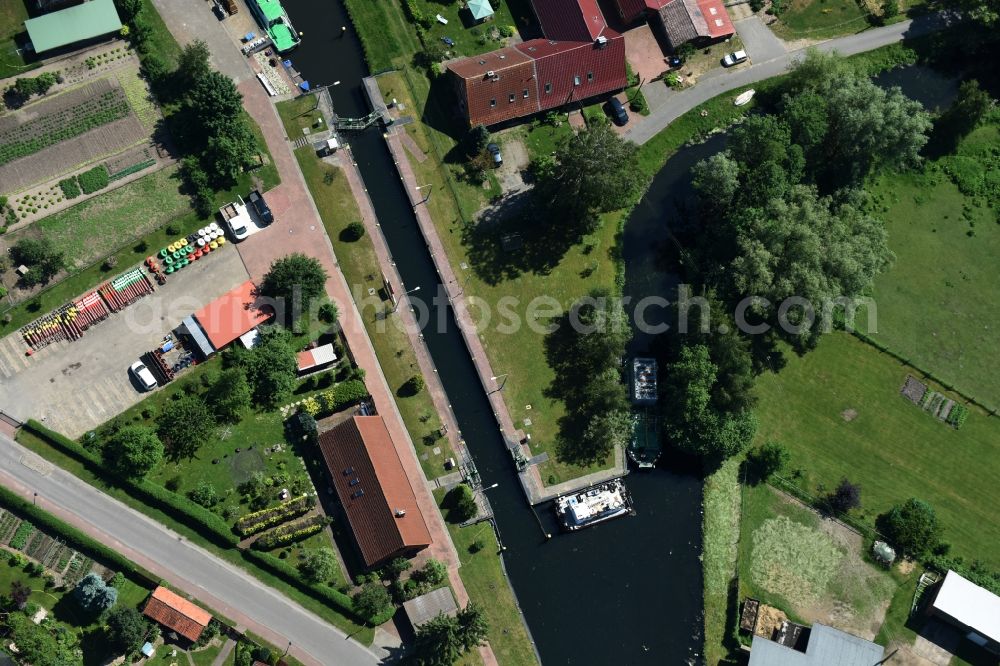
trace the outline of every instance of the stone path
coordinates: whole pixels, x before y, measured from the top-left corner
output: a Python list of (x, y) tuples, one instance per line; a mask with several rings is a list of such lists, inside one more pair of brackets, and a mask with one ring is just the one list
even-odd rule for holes
[(220, 652), (213, 661), (212, 666), (223, 666), (226, 660), (235, 647), (237, 643), (231, 639), (228, 639)]

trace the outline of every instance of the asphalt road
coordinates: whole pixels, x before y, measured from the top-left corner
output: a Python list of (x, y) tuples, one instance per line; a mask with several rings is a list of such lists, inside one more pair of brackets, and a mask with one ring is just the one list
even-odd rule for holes
[(307, 663), (357, 665), (380, 663), (376, 655), (334, 627), (260, 582), (245, 572), (190, 543), (180, 536), (37, 456), (0, 433), (0, 483), (25, 497), (37, 492), (39, 506), (77, 527), (229, 617), (280, 646), (291, 640), (293, 654)]
[[(678, 92), (670, 91), (661, 105), (639, 124), (624, 133), (624, 137), (640, 145), (645, 143), (680, 116), (718, 95), (733, 90), (782, 74), (794, 62), (804, 57), (806, 48), (784, 54), (769, 60), (752, 62), (751, 66), (730, 70), (719, 68), (701, 77), (695, 86)], [(822, 51), (836, 51), (843, 55), (851, 55), (872, 50), (907, 39), (926, 35), (958, 22), (958, 17), (952, 14), (940, 13), (925, 16), (827, 41), (814, 47)]]

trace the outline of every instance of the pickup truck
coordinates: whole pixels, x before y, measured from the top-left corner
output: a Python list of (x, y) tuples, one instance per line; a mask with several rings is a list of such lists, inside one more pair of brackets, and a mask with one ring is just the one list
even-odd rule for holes
[(248, 199), (251, 206), (253, 207), (262, 223), (269, 224), (273, 222), (273, 215), (271, 210), (265, 201), (262, 195), (258, 190), (254, 190), (249, 195)]

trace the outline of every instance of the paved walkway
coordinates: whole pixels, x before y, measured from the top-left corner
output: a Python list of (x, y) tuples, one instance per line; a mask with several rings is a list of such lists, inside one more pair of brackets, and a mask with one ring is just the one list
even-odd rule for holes
[[(205, 39), (213, 53), (213, 58), (223, 71), (242, 83), (238, 87), (244, 98), (244, 107), (260, 128), (282, 181), (280, 185), (267, 192), (267, 196), (275, 221), (266, 232), (254, 235), (239, 244), (238, 248), (252, 279), (260, 280), (275, 259), (297, 252), (317, 259), (327, 271), (326, 291), (340, 311), (340, 322), (356, 362), (366, 372), (366, 384), (378, 412), (382, 415), (401, 460), (432, 538), (429, 554), (446, 564), (457, 598), (464, 603), (469, 598), (457, 570), (461, 563), (416, 456), (415, 448), (404, 425), (364, 327), (347, 283), (337, 264), (332, 247), (271, 100), (256, 79), (249, 75), (249, 62), (241, 59), (239, 68), (229, 56), (219, 53), (238, 53), (234, 41), (217, 22), (199, 22), (193, 31), (182, 18), (208, 10), (202, 0), (156, 0), (156, 5), (167, 4), (173, 9), (164, 12), (163, 18), (179, 43), (184, 44), (196, 38)], [(242, 73), (233, 71), (242, 68)]]
[(221, 651), (213, 661), (212, 666), (223, 666), (223, 665), (237, 644), (233, 639), (227, 639)]
[[(784, 73), (792, 63), (802, 59), (807, 49), (799, 49), (764, 61), (756, 60), (750, 67), (734, 70), (719, 68), (702, 76), (694, 87), (680, 91), (670, 91), (663, 95), (646, 95), (652, 112), (642, 123), (624, 133), (625, 138), (639, 144), (644, 144), (682, 115), (716, 96)], [(815, 47), (822, 51), (835, 51), (844, 55), (851, 55), (872, 50), (907, 39), (926, 35), (957, 23), (957, 16), (949, 13), (937, 13), (827, 41)]]
[(39, 507), (100, 541), (142, 567), (275, 645), (284, 645), (290, 640), (293, 644), (290, 653), (308, 666), (327, 666), (331, 664), (376, 664), (380, 660), (373, 652), (347, 637), (343, 632), (252, 577), (248, 573), (195, 545), (155, 521), (112, 498), (69, 473), (50, 464), (4, 435), (0, 435), (0, 484), (29, 501), (36, 492)]

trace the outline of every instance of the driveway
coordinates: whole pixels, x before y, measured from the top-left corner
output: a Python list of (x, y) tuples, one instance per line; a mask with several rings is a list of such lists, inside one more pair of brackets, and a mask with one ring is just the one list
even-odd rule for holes
[(291, 655), (310, 666), (376, 664), (379, 660), (372, 652), (347, 637), (344, 633), (233, 565), (190, 543), (177, 534), (90, 486), (67, 472), (53, 466), (4, 435), (0, 434), (0, 484), (29, 499), (36, 493), (39, 507), (52, 513), (160, 577), (277, 646), (284, 646), (291, 640)]
[(735, 22), (734, 26), (752, 63), (762, 63), (785, 55), (786, 51), (784, 45), (764, 23), (757, 15)]
[[(677, 118), (714, 97), (784, 73), (791, 64), (805, 57), (806, 49), (800, 49), (762, 62), (758, 60), (749, 67), (730, 70), (717, 69), (701, 77), (694, 87), (680, 91), (671, 91), (654, 99), (647, 95), (647, 99), (650, 103), (651, 113), (643, 122), (625, 132), (625, 137), (640, 145), (648, 141)], [(941, 12), (839, 38), (822, 43), (816, 47), (822, 51), (835, 51), (843, 55), (851, 55), (872, 50), (907, 39), (930, 34), (955, 24), (960, 20), (954, 13)]]
[(48, 426), (74, 439), (137, 403), (145, 396), (132, 381), (127, 369), (132, 362), (155, 347), (183, 318), (247, 279), (248, 275), (238, 253), (228, 245), (170, 276), (164, 286), (91, 328), (79, 340), (48, 345), (30, 357), (25, 355), (26, 347), (18, 331), (0, 340), (0, 409), (23, 421), (32, 418), (45, 421)]

